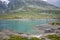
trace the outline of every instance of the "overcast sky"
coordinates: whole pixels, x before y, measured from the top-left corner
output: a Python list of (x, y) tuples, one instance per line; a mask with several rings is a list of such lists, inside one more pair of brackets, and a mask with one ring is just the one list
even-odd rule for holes
[(60, 7), (60, 0), (47, 0), (48, 2), (55, 5)]

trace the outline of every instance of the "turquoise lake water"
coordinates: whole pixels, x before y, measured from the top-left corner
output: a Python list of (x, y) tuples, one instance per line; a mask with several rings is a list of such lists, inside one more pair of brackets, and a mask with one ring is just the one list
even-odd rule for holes
[(0, 20), (0, 29), (6, 29), (13, 30), (17, 32), (25, 33), (30, 34), (38, 34), (40, 32), (35, 28), (34, 27), (34, 26), (44, 24), (46, 24), (50, 22), (55, 21), (55, 19), (38, 19), (34, 20), (22, 19), (14, 19), (10, 20), (12, 19), (8, 20), (4, 19), (6, 20)]

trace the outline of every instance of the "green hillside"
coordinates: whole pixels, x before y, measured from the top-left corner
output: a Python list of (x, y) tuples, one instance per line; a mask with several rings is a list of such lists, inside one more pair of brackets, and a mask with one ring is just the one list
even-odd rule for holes
[(37, 8), (34, 8), (29, 7), (25, 8), (22, 8), (22, 10), (17, 10), (19, 11), (14, 10), (16, 11), (12, 13), (5, 13), (4, 15), (0, 15), (0, 19), (5, 19), (3, 18), (8, 19), (21, 19), (25, 18), (32, 19), (37, 19), (50, 18), (60, 18), (60, 11), (58, 10), (52, 10), (40, 8), (41, 9)]

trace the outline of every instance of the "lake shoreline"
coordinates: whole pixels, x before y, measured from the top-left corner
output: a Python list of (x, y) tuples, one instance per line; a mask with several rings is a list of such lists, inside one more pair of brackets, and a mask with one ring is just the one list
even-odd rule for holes
[[(21, 33), (21, 34), (17, 32), (11, 31), (10, 30), (2, 30), (0, 31), (0, 35), (5, 35), (5, 36), (3, 36), (4, 38), (5, 36), (9, 36), (9, 35), (23, 36), (23, 37), (33, 38), (33, 37), (36, 37), (36, 38), (41, 38), (48, 35), (53, 35), (57, 33), (38, 34), (38, 35), (37, 34), (25, 34), (25, 33)], [(6, 35), (7, 34), (7, 35)]]
[[(1, 20), (40, 20), (43, 19), (41, 20), (46, 19), (55, 19), (53, 18), (47, 18), (35, 19), (26, 18), (24, 19), (0, 19)], [(57, 19), (57, 18), (56, 17), (56, 19)]]

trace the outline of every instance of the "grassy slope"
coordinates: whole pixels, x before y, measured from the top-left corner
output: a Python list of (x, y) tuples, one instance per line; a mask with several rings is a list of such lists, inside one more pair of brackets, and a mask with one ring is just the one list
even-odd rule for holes
[[(50, 10), (46, 8), (47, 9), (39, 8), (41, 9), (37, 8), (34, 8), (26, 7), (21, 10), (19, 11), (18, 9), (18, 12), (13, 13), (15, 14), (10, 14), (0, 15), (0, 19), (5, 19), (3, 18), (8, 19), (19, 19), (28, 18), (33, 19), (37, 19), (50, 18), (60, 18), (60, 14), (58, 13), (59, 14), (54, 14), (54, 12), (50, 13), (51, 14), (42, 12), (40, 11), (46, 10)], [(23, 10), (24, 10), (24, 11), (23, 12)], [(59, 11), (59, 10), (58, 9), (58, 11)], [(56, 12), (56, 11), (55, 10), (55, 12)]]
[(15, 14), (11, 14), (13, 15), (8, 14), (4, 15), (0, 15), (0, 19), (5, 19), (3, 18), (8, 19), (20, 19), (27, 18), (38, 19), (49, 18), (60, 18), (60, 14), (36, 14), (24, 13), (19, 13), (21, 14), (17, 13)]

